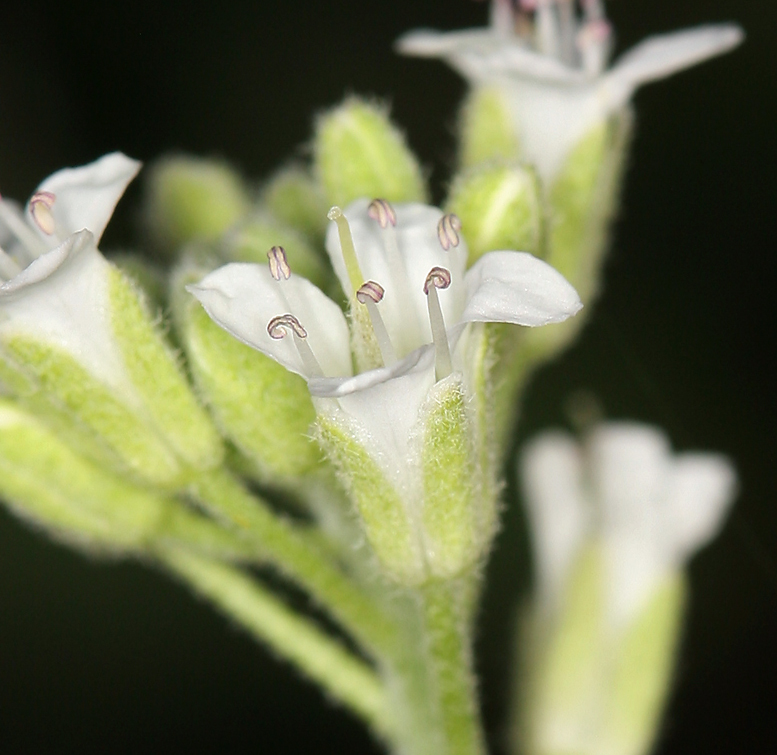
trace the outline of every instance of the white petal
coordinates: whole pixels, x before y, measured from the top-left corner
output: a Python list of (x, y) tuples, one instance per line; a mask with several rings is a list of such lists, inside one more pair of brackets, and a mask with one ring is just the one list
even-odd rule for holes
[(505, 38), (489, 29), (472, 29), (445, 33), (430, 30), (414, 30), (400, 37), (395, 45), (398, 52), (411, 56), (443, 59), (474, 84), (488, 83), (494, 76), (506, 76), (533, 78), (555, 83), (572, 83), (584, 81), (587, 77), (583, 72), (569, 67), (551, 57), (533, 51), (514, 37)]
[(573, 439), (564, 433), (548, 432), (533, 440), (522, 452), (520, 472), (531, 530), (537, 573), (540, 598), (551, 608), (559, 604), (573, 562), (586, 536), (591, 520), (590, 504), (583, 499), (583, 486), (580, 451)]
[(563, 321), (583, 308), (577, 293), (564, 277), (548, 264), (527, 253), (506, 251), (497, 251), (485, 254), (466, 274), (467, 301), (461, 320), (465, 322), (506, 322), (528, 326), (537, 326)]
[(307, 332), (307, 342), (325, 374), (335, 376), (350, 375), (352, 370), (349, 343), (349, 330), (341, 309), (313, 284), (304, 278), (293, 275), (287, 280), (275, 281), (267, 266), (245, 263), (231, 263), (209, 274), (199, 284), (186, 287), (202, 304), (211, 318), (233, 336), (250, 346), (270, 356), (288, 369), (307, 378), (312, 376), (300, 356), (291, 333), (280, 339), (271, 338), (266, 329), (270, 320), (278, 315), (293, 314)]
[[(320, 409), (341, 411), (346, 415), (357, 439), (369, 452), (398, 490), (406, 495), (406, 500), (413, 500), (417, 492), (410, 490), (414, 461), (410, 446), (410, 439), (419, 416), (419, 410), (435, 380), (433, 346), (427, 345), (417, 350), (390, 368), (375, 369), (346, 380), (311, 380), (309, 385)], [(334, 407), (334, 397), (338, 403)]]
[[(96, 161), (85, 166), (60, 170), (49, 177), (38, 187), (37, 191), (52, 192), (56, 198), (51, 209), (55, 221), (57, 234), (61, 239), (83, 228), (92, 232), (98, 244), (118, 202), (126, 189), (141, 167), (141, 162), (130, 159), (118, 151), (104, 156)], [(30, 216), (29, 221), (46, 241), (52, 239), (41, 232)]]
[[(397, 221), (394, 233), (404, 273), (399, 274), (389, 263), (389, 255), (386, 246), (386, 232), (367, 213), (370, 199), (360, 199), (349, 205), (344, 211), (350, 226), (359, 263), (364, 279), (377, 281), (385, 290), (384, 297), (378, 306), (394, 348), (400, 357), (431, 341), (431, 335), (424, 284), (429, 271), (438, 265), (451, 271), (452, 283), (449, 289), (440, 292), (440, 300), (446, 323), (456, 323), (464, 301), (464, 288), (462, 284), (468, 251), (464, 241), (447, 252), (441, 247), (437, 234), (437, 225), (443, 214), (439, 208), (416, 203), (394, 205)], [(345, 291), (351, 291), (342, 256), (336, 225), (332, 222), (327, 232), (326, 246), (336, 273)]]
[(669, 479), (665, 513), (669, 538), (670, 556), (679, 567), (699, 548), (711, 540), (719, 531), (724, 517), (734, 498), (736, 490), (736, 474), (732, 465), (725, 457), (711, 454), (688, 454), (677, 457)]
[(600, 506), (601, 528), (608, 561), (609, 598), (611, 619), (616, 626), (626, 625), (645, 604), (655, 586), (669, 568), (664, 546), (666, 534), (663, 516), (663, 503), (672, 463), (669, 444), (665, 435), (655, 428), (629, 423), (610, 423), (602, 426), (593, 433), (589, 442), (590, 473), (594, 494)]
[(107, 289), (109, 265), (96, 248), (93, 235), (86, 230), (69, 236), (61, 245), (39, 257), (13, 279), (0, 286), (0, 329), (6, 335), (21, 334), (52, 345), (67, 352), (99, 380), (117, 388), (128, 388), (122, 360), (114, 341), (107, 313), (110, 309)]
[(641, 84), (661, 79), (735, 48), (745, 38), (741, 28), (732, 24), (720, 24), (703, 26), (648, 38), (624, 54), (606, 77), (610, 82), (628, 92), (626, 99)]

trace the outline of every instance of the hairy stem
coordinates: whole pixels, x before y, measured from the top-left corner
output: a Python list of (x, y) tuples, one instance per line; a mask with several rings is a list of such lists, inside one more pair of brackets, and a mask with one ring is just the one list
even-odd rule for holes
[(255, 540), (265, 555), (267, 562), (277, 567), (280, 572), (304, 589), (323, 607), (360, 643), (365, 651), (374, 656), (393, 651), (397, 640), (396, 627), (391, 617), (354, 581), (345, 574), (318, 545), (314, 538), (307, 538), (304, 531), (273, 513), (261, 499), (252, 495), (226, 471), (220, 470), (199, 477), (193, 485), (192, 494), (205, 509)]
[(159, 548), (157, 558), (198, 594), (212, 602), (218, 609), (299, 669), (306, 676), (319, 684), (331, 695), (362, 718), (377, 734), (385, 736), (392, 728), (390, 711), (382, 681), (368, 665), (348, 651), (338, 642), (323, 632), (309, 619), (291, 610), (257, 582), (238, 569), (176, 548)]
[(472, 667), (472, 651), (467, 606), (462, 605), (462, 587), (456, 579), (449, 582), (432, 583), (420, 589), (419, 596), (421, 600), (427, 648), (427, 661), (432, 684), (439, 708), (440, 721), (443, 734), (445, 755), (485, 755), (486, 750), (476, 695), (476, 685)]

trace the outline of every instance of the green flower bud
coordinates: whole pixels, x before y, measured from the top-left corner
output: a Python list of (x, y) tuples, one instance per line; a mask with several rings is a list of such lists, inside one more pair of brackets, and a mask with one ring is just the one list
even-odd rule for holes
[(513, 249), (530, 252), (536, 256), (542, 256), (542, 245), (544, 213), (540, 186), (534, 171), (523, 166), (508, 164), (484, 164), (458, 175), (454, 180), (445, 209), (459, 216), (469, 251), (469, 267), (488, 251)]
[(264, 187), (261, 197), (261, 201), (271, 214), (286, 225), (304, 234), (314, 242), (322, 243), (326, 230), (328, 205), (320, 187), (303, 166), (291, 166), (281, 170), (271, 177)]
[(240, 224), (227, 234), (220, 248), (227, 258), (234, 261), (267, 264), (267, 253), (274, 246), (280, 246), (284, 248), (289, 265), (295, 273), (303, 276), (323, 289), (331, 288), (334, 278), (329, 267), (325, 262), (323, 254), (318, 252), (305, 237), (296, 230), (268, 215), (258, 215)]
[(502, 159), (513, 160), (519, 157), (519, 146), (513, 125), (511, 116), (503, 95), (498, 88), (478, 87), (470, 90), (461, 109), (459, 129), (459, 164), (462, 169), (472, 167), (484, 162)]
[(42, 424), (7, 401), (0, 401), (0, 495), (16, 513), (42, 527), (57, 538), (76, 544), (109, 551), (133, 550), (141, 547), (149, 536), (153, 534), (166, 509), (164, 500), (107, 473), (72, 450)]
[(147, 178), (146, 216), (148, 225), (157, 243), (161, 248), (172, 251), (192, 240), (212, 241), (219, 237), (225, 230), (250, 210), (250, 200), (247, 190), (239, 176), (224, 162), (187, 156), (171, 156), (161, 160), (148, 171)]
[(195, 298), (186, 293), (184, 288), (187, 283), (199, 281), (207, 270), (190, 263), (184, 263), (175, 274), (173, 280), (173, 300), (175, 321), (194, 380), (201, 395), (210, 407), (215, 421), (223, 433), (253, 465), (256, 474), (268, 481), (287, 481), (296, 476), (308, 474), (320, 466), (321, 452), (310, 437), (310, 428), (316, 415), (305, 381), (269, 358), (235, 339), (211, 320)]
[(317, 122), (313, 146), (315, 171), (323, 187), (328, 204), (344, 206), (361, 197), (380, 197), (391, 202), (424, 201), (427, 193), (420, 167), (401, 134), (390, 121), (384, 108), (351, 96), (341, 105), (321, 115)]

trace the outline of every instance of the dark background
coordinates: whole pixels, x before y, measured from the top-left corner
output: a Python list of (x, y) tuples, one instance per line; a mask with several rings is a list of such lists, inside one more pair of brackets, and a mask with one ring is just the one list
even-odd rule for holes
[[(639, 118), (620, 216), (606, 273), (606, 288), (579, 343), (559, 361), (538, 374), (526, 399), (521, 437), (564, 420), (564, 404), (573, 389), (597, 393), (611, 417), (645, 420), (665, 427), (677, 447), (719, 450), (733, 457), (741, 475), (741, 496), (722, 536), (693, 562), (690, 621), (660, 753), (771, 753), (777, 751), (777, 530), (774, 447), (775, 245), (775, 5), (762, 0), (733, 4), (715, 0), (612, 0), (620, 51), (649, 34), (708, 21), (739, 20), (749, 37), (740, 51), (641, 91), (636, 100)], [(23, 200), (42, 178), (64, 165), (80, 165), (116, 148), (146, 161), (172, 148), (227, 157), (256, 179), (278, 165), (307, 140), (314, 114), (352, 91), (386, 98), (433, 177), (439, 198), (453, 153), (452, 125), (463, 84), (440, 64), (398, 59), (390, 44), (401, 31), (418, 26), (454, 28), (481, 23), (486, 7), (467, 0), (310, 3), (220, 2), (195, 10), (187, 3), (71, 1), (5, 4), (0, 33), (0, 192)], [(129, 752), (178, 748), (192, 752), (375, 752), (356, 722), (221, 618), (161, 575), (136, 563), (96, 563), (45, 540), (0, 511), (0, 751), (5, 752)], [(488, 729), (496, 748), (502, 732), (511, 623), (525, 561), (519, 512), (512, 506), (497, 546), (480, 633), (479, 656)], [(123, 243), (136, 225), (138, 190), (132, 187), (102, 247)]]

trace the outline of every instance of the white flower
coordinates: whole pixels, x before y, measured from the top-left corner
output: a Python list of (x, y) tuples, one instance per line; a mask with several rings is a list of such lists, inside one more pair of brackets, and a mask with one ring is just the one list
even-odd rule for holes
[(613, 67), (606, 69), (611, 47), (611, 30), (605, 18), (601, 0), (584, 0), (582, 18), (577, 18), (573, 0), (523, 0), (516, 2), (493, 0), (491, 28), (444, 33), (426, 30), (411, 31), (398, 40), (398, 50), (407, 55), (442, 58), (476, 87), (493, 86), (503, 93), (524, 157), (537, 166), (541, 176), (550, 183), (557, 174), (570, 150), (592, 129), (627, 104), (639, 85), (663, 78), (736, 47), (744, 37), (741, 28), (732, 24), (708, 25), (648, 38), (620, 57)]
[(626, 627), (638, 614), (664, 577), (683, 568), (694, 552), (714, 537), (734, 497), (736, 475), (728, 459), (715, 454), (687, 453), (673, 455), (667, 437), (657, 428), (629, 423), (608, 423), (597, 428), (582, 446), (562, 432), (549, 432), (533, 440), (521, 455), (521, 470), (537, 565), (539, 601), (551, 612), (558, 606), (575, 560), (584, 544), (601, 544), (604, 553), (607, 584), (608, 621), (613, 628)]
[[(283, 251), (276, 247), (270, 252), (270, 266), (232, 263), (215, 271), (189, 290), (198, 298), (214, 321), (240, 340), (266, 354), (306, 379), (319, 410), (345, 413), (366, 448), (400, 490), (411, 457), (411, 436), (420, 408), (435, 382), (454, 372), (469, 380), (466, 347), (469, 323), (492, 321), (534, 326), (563, 321), (582, 307), (574, 289), (552, 267), (526, 253), (499, 250), (485, 255), (468, 271), (464, 271), (468, 252), (458, 233), (458, 219), (435, 208), (416, 203), (392, 207), (384, 200), (357, 200), (343, 213), (333, 207), (326, 246), (342, 287), (352, 302), (350, 325), (340, 307), (310, 282), (289, 271)], [(354, 375), (354, 362), (367, 367)]]
[(97, 377), (116, 387), (123, 379), (121, 361), (106, 319), (109, 265), (98, 251), (97, 245), (119, 199), (141, 165), (120, 153), (112, 153), (86, 166), (58, 171), (44, 181), (32, 195), (24, 213), (7, 200), (0, 200), (0, 238), (6, 246), (0, 250), (0, 276), (6, 280), (0, 287), (0, 334), (5, 338), (23, 334), (65, 350)]

